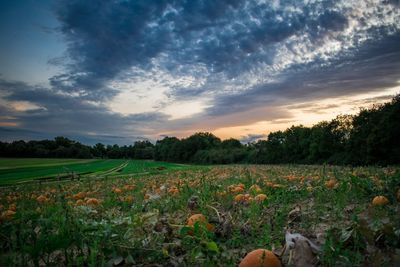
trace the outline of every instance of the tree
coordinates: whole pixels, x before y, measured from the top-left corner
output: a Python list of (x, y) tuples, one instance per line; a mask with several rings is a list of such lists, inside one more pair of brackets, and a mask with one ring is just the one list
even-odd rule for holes
[(232, 138), (224, 140), (221, 143), (221, 148), (226, 149), (242, 148), (242, 145), (240, 141), (236, 139)]
[(157, 140), (154, 151), (154, 158), (155, 160), (180, 162), (181, 160), (181, 152), (180, 150), (181, 142), (178, 138), (174, 137), (165, 137), (161, 140)]
[(182, 145), (181, 150), (182, 154), (182, 160), (187, 162), (192, 161), (192, 157), (196, 154), (197, 151), (202, 150), (211, 149), (219, 147), (221, 140), (217, 137), (210, 133), (206, 132), (200, 132), (194, 134), (187, 138), (182, 140)]
[(105, 144), (99, 143), (98, 143), (93, 146), (92, 151), (93, 155), (96, 157), (104, 158), (106, 155), (106, 149), (104, 145)]

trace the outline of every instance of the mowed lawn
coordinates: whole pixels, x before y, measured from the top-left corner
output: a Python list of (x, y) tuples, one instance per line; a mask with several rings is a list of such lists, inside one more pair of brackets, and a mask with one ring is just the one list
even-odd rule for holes
[(5, 158), (0, 160), (0, 184), (6, 184), (39, 178), (43, 178), (66, 174), (72, 171), (76, 173), (90, 173), (107, 171), (117, 167), (127, 161), (120, 159), (111, 160), (65, 159), (15, 159)]
[(0, 158), (0, 170), (7, 169), (11, 169), (23, 167), (55, 166), (67, 164), (80, 163), (97, 161), (99, 160), (91, 159), (66, 159), (46, 158)]
[[(58, 175), (64, 175), (73, 172), (77, 174), (91, 174), (124, 175), (139, 173), (152, 173), (167, 170), (179, 170), (187, 168), (189, 165), (160, 162), (145, 160), (135, 160), (113, 159), (104, 160), (102, 159), (40, 159), (24, 158), (20, 159), (12, 158), (2, 158), (0, 161), (0, 184), (10, 184), (23, 181), (42, 178), (54, 177)], [(120, 166), (124, 168), (119, 168), (118, 172), (114, 169)]]

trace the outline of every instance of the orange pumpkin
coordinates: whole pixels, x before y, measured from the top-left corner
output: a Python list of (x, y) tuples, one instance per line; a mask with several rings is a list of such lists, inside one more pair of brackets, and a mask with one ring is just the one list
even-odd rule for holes
[(259, 194), (253, 199), (258, 202), (262, 202), (266, 200), (267, 198), (268, 197), (264, 194)]
[(228, 186), (228, 191), (232, 193), (239, 193), (244, 192), (245, 186), (244, 184), (240, 183), (236, 185), (235, 184)]
[(2, 214), (1, 212), (0, 221), (4, 221), (2, 220), (7, 221), (12, 220), (16, 213), (16, 212), (11, 210), (8, 210), (4, 211)]
[(337, 181), (335, 179), (331, 179), (325, 183), (325, 186), (330, 189), (334, 188), (337, 184)]
[(389, 203), (389, 200), (384, 196), (376, 196), (372, 201), (372, 205), (377, 206), (381, 206), (385, 205)]
[(249, 202), (254, 199), (248, 194), (239, 194), (234, 197), (234, 202), (238, 203), (242, 203)]
[(16, 212), (16, 210), (17, 208), (15, 203), (11, 203), (13, 204), (10, 204), (8, 210), (10, 210)]
[(244, 188), (242, 187), (237, 186), (231, 189), (232, 194), (233, 193), (237, 193), (244, 192)]
[(272, 188), (279, 188), (284, 187), (282, 185), (273, 183), (274, 182), (269, 182), (269, 181), (265, 183), (266, 186)]
[(271, 251), (264, 249), (256, 249), (245, 256), (239, 265), (239, 267), (282, 267), (282, 265), (279, 259)]
[(168, 191), (169, 194), (173, 195), (177, 195), (179, 192), (178, 188), (174, 186), (172, 187), (168, 190)]
[(84, 192), (78, 192), (77, 194), (73, 195), (73, 199), (77, 200), (82, 199), (84, 199), (86, 197), (86, 193)]
[(249, 189), (249, 190), (254, 192), (257, 193), (261, 193), (262, 191), (262, 190), (259, 186), (255, 184), (256, 185), (252, 185)]
[(78, 199), (75, 204), (76, 206), (80, 206), (85, 204), (85, 203), (82, 199)]
[(37, 202), (41, 203), (42, 204), (48, 202), (49, 200), (46, 196), (42, 195), (41, 195), (36, 198)]
[(202, 222), (206, 223), (207, 221), (206, 217), (202, 214), (195, 214), (191, 216), (190, 216), (187, 221), (187, 225), (190, 226), (195, 226), (193, 225), (197, 222)]
[(238, 202), (236, 203), (241, 202), (244, 200), (244, 195), (243, 194), (239, 194), (234, 197), (234, 202)]
[(100, 204), (100, 201), (98, 199), (94, 198), (88, 198), (86, 201), (86, 203), (87, 205), (96, 206)]
[(241, 187), (241, 188), (245, 189), (245, 185), (243, 183), (239, 183), (237, 186), (237, 187)]
[[(206, 217), (202, 214), (195, 214), (191, 216), (190, 216), (187, 221), (187, 226), (193, 227), (196, 222), (199, 222), (205, 225), (208, 231), (213, 231), (215, 227), (207, 221)], [(189, 234), (192, 234), (190, 231)]]
[(115, 194), (121, 194), (122, 192), (123, 191), (119, 188), (114, 188), (113, 191)]

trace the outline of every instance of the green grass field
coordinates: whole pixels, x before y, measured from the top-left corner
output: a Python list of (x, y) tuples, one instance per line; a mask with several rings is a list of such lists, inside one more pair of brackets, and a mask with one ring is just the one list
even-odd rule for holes
[(44, 167), (64, 165), (78, 163), (91, 162), (96, 161), (98, 160), (92, 159), (55, 159), (51, 158), (47, 159), (39, 158), (0, 158), (0, 170), (9, 169), (13, 169), (23, 167), (40, 167), (38, 166)]
[[(168, 170), (173, 170), (185, 168), (185, 165), (157, 162), (151, 161), (129, 160), (118, 159), (112, 160), (64, 159), (18, 159), (4, 158), (0, 160), (0, 185), (5, 184), (12, 184), (17, 182), (21, 182), (34, 179), (53, 177), (65, 175), (72, 172), (84, 175), (99, 175), (104, 174), (111, 175), (127, 175), (136, 173), (153, 172), (160, 172), (157, 168), (162, 167)], [(120, 166), (121, 166), (119, 172), (113, 170)]]

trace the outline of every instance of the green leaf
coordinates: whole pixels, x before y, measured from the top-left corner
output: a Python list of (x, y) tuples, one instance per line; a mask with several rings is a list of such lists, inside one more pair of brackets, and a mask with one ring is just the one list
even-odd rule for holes
[(134, 264), (135, 262), (132, 256), (132, 255), (131, 256), (130, 254), (126, 257), (125, 262), (129, 264)]
[(193, 232), (193, 228), (189, 226), (185, 226), (181, 228), (180, 233), (182, 235), (187, 235), (191, 232)]
[(165, 257), (169, 257), (169, 253), (167, 249), (163, 248), (162, 251), (162, 252)]
[(217, 244), (215, 242), (211, 241), (209, 242), (206, 243), (206, 244), (208, 251), (210, 251), (214, 252), (219, 253), (219, 249)]

